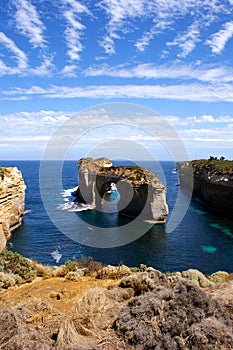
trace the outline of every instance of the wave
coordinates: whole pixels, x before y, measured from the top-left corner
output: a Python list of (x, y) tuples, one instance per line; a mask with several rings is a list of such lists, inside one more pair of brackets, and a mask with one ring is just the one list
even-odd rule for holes
[(62, 257), (62, 254), (60, 253), (58, 249), (54, 250), (51, 254), (51, 255), (56, 262), (56, 263), (60, 263), (59, 262)]
[(85, 204), (80, 202), (75, 202), (76, 197), (74, 195), (78, 188), (78, 186), (76, 187), (64, 190), (61, 194), (64, 199), (64, 203), (58, 206), (59, 211), (60, 210), (64, 210), (72, 212), (78, 212), (88, 210), (90, 210), (94, 208), (93, 206), (89, 204)]
[(26, 209), (24, 212), (24, 215), (32, 212), (30, 209)]
[(74, 193), (77, 191), (78, 187), (77, 185), (76, 187), (69, 189), (64, 190), (62, 193), (61, 193), (64, 198), (73, 197), (74, 197), (73, 194)]
[(75, 212), (78, 212), (86, 210), (90, 210), (94, 208), (92, 205), (88, 204), (80, 203), (81, 202), (76, 203), (68, 201), (63, 204), (61, 204), (58, 208), (58, 209), (63, 210)]

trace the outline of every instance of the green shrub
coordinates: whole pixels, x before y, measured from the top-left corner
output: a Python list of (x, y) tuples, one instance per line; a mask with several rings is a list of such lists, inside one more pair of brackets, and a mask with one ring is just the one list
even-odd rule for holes
[(25, 282), (29, 282), (33, 280), (36, 276), (37, 274), (32, 262), (30, 260), (23, 257), (18, 253), (13, 252), (9, 250), (4, 250), (0, 255), (0, 272), (2, 272), (6, 274), (12, 274), (20, 276), (18, 277), (20, 278), (15, 278), (19, 281)]
[(74, 261), (69, 260), (65, 262), (65, 266), (67, 270), (67, 273), (72, 271), (76, 271), (77, 269), (77, 263)]

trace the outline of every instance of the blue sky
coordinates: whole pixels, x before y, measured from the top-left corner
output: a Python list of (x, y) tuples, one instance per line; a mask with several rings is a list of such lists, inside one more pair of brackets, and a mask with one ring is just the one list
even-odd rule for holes
[[(180, 136), (192, 158), (202, 158), (210, 155), (221, 156), (232, 159), (233, 133), (233, 59), (232, 55), (233, 39), (233, 0), (107, 0), (6, 0), (0, 2), (0, 74), (1, 78), (0, 105), (0, 159), (40, 159), (47, 143), (57, 128), (68, 119), (81, 110), (104, 103), (115, 102), (135, 103), (152, 109), (157, 112), (171, 124)], [(89, 146), (83, 143), (80, 148), (83, 153)], [(142, 124), (146, 124), (146, 120), (142, 120)]]

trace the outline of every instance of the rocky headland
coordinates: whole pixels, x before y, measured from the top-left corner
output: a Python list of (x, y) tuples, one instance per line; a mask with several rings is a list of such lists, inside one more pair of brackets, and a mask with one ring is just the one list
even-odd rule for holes
[(43, 349), (70, 350), (130, 350), (134, 349), (141, 350), (153, 349), (170, 350), (231, 350), (233, 346), (233, 275), (221, 271), (208, 276), (197, 270), (191, 270), (165, 274), (153, 268), (142, 265), (138, 268), (130, 268), (124, 265), (116, 266), (104, 266), (91, 258), (67, 262), (60, 266), (45, 266), (24, 258), (17, 254), (5, 250), (0, 256), (0, 349), (7, 350)]
[[(233, 161), (222, 159), (218, 159), (211, 157), (208, 159), (194, 160), (190, 162), (185, 162), (177, 164), (177, 168), (179, 172), (180, 185), (190, 189), (190, 183), (189, 178), (193, 175), (193, 196), (203, 203), (206, 208), (218, 214), (233, 220)], [(190, 173), (190, 166), (192, 170)]]
[(142, 220), (152, 223), (165, 223), (168, 212), (168, 207), (166, 203), (166, 188), (155, 174), (150, 170), (136, 166), (113, 166), (111, 160), (104, 158), (95, 159), (89, 158), (83, 158), (78, 161), (79, 165), (79, 187), (76, 194), (77, 202), (87, 203), (93, 208), (100, 209), (104, 198), (105, 193), (111, 189), (112, 184), (115, 184), (120, 196), (120, 200), (117, 204), (117, 208), (120, 215), (124, 215), (128, 217), (134, 218), (140, 215)]
[(8, 168), (0, 167), (0, 253), (5, 247), (7, 242), (11, 237), (12, 232), (19, 227), (22, 221), (24, 212), (25, 196), (25, 191), (26, 187), (21, 173), (16, 167), (12, 168)]

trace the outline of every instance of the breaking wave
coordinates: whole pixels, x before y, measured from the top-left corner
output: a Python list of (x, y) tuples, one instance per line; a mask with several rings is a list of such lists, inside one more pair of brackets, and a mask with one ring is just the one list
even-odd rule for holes
[(56, 263), (60, 263), (59, 262), (62, 257), (62, 254), (60, 253), (58, 249), (54, 250), (51, 254), (51, 255), (56, 262)]
[(78, 212), (88, 210), (93, 209), (93, 206), (89, 204), (85, 204), (80, 202), (75, 202), (76, 197), (74, 195), (78, 188), (78, 186), (73, 188), (64, 190), (61, 194), (64, 199), (64, 203), (58, 206), (58, 209), (63, 210), (74, 212)]

